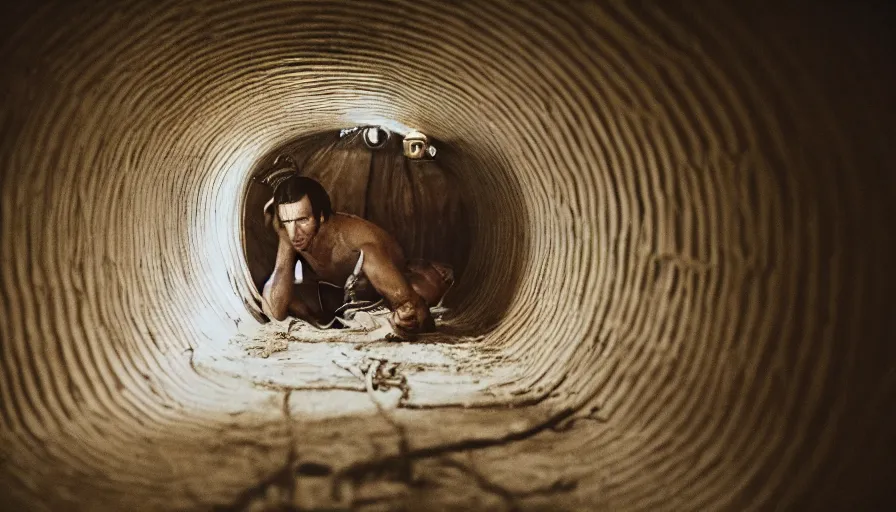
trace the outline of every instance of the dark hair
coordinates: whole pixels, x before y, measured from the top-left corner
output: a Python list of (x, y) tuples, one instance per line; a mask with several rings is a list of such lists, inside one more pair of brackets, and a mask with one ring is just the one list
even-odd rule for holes
[(317, 181), (311, 178), (293, 174), (278, 182), (274, 190), (274, 204), (275, 208), (281, 204), (285, 204), (297, 202), (307, 196), (311, 204), (313, 214), (316, 220), (323, 214), (324, 221), (328, 219), (332, 213), (332, 209), (330, 197), (322, 185)]

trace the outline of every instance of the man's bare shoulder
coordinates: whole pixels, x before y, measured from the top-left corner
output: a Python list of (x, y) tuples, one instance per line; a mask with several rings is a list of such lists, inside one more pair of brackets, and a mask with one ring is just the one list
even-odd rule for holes
[(337, 221), (341, 237), (347, 244), (355, 248), (370, 244), (389, 246), (395, 243), (392, 237), (384, 230), (375, 224), (363, 218), (350, 214), (340, 212), (334, 214), (333, 220)]

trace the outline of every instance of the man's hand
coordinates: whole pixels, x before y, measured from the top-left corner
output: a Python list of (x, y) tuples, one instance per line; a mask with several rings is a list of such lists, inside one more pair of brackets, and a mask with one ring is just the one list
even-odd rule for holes
[(424, 331), (431, 331), (435, 329), (434, 322), (423, 298), (418, 295), (411, 286), (399, 267), (385, 251), (382, 246), (374, 243), (361, 245), (365, 255), (362, 267), (363, 272), (373, 286), (388, 302), (392, 311), (390, 318), (390, 323), (399, 334), (414, 333)]
[(390, 317), (390, 324), (403, 335), (402, 331), (410, 333), (431, 331), (435, 329), (435, 325), (428, 308), (421, 299), (420, 301), (409, 301), (395, 308)]
[(265, 224), (271, 226), (280, 241), (284, 242), (292, 248), (292, 245), (287, 230), (280, 220), (279, 216), (274, 206), (274, 200), (273, 198), (267, 202), (264, 209), (265, 220)]

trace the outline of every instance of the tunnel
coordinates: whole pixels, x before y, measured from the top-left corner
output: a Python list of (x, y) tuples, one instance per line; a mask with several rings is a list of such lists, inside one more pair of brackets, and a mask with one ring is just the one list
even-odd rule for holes
[[(0, 391), (0, 502), (5, 510), (874, 510), (893, 507), (896, 476), (896, 321), (894, 315), (894, 79), (892, 14), (882, 2), (493, 2), (256, 0), (123, 2), (43, 1), (2, 5), (2, 111)], [(333, 345), (319, 339), (286, 339), (289, 350), (259, 355), (240, 349), (258, 331), (274, 340), (280, 326), (264, 317), (252, 269), (253, 178), (284, 148), (351, 128), (382, 125), (399, 139), (405, 126), (438, 141), (438, 164), (454, 190), (465, 214), (463, 268), (436, 336), (420, 340)], [(406, 384), (401, 390), (373, 381), (382, 371)], [(389, 208), (394, 198), (386, 191), (372, 199)]]

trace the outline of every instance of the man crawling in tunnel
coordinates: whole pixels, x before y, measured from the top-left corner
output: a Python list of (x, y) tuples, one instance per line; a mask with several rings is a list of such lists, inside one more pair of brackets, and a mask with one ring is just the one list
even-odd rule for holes
[(274, 186), (273, 197), (265, 206), (265, 221), (279, 237), (275, 266), (262, 291), (264, 313), (281, 321), (289, 315), (320, 327), (338, 327), (341, 320), (354, 311), (383, 304), (390, 310), (389, 322), (398, 336), (431, 331), (436, 328), (429, 308), (438, 305), (455, 280), (450, 266), (423, 260), (407, 261), (396, 239), (377, 225), (354, 215), (333, 211), (328, 193), (316, 180), (292, 172)]

